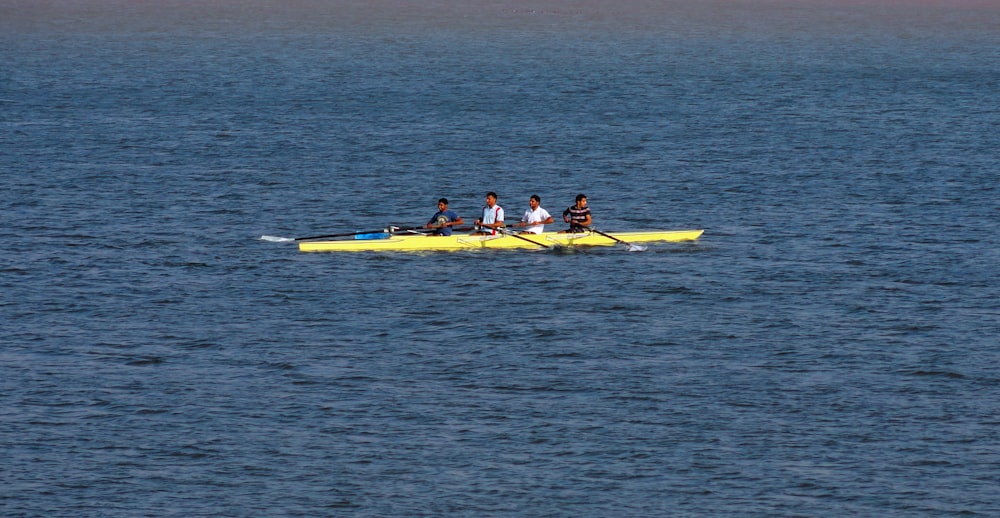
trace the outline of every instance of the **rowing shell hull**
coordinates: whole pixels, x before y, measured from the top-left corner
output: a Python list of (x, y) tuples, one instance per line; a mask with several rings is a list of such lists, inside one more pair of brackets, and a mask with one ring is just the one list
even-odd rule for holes
[[(547, 232), (540, 234), (520, 234), (524, 239), (508, 235), (474, 235), (430, 236), (407, 234), (394, 235), (388, 239), (366, 240), (305, 241), (299, 243), (300, 252), (381, 251), (450, 251), (484, 249), (541, 249), (539, 245), (550, 246), (613, 246), (620, 243), (596, 233), (580, 233), (576, 234)], [(700, 236), (704, 230), (679, 230), (671, 231), (616, 232), (612, 236), (630, 243), (694, 241)]]

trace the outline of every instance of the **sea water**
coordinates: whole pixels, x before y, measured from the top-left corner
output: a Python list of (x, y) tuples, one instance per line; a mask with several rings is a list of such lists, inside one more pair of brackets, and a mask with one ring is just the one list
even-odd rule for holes
[[(1000, 278), (1000, 188), (1000, 7), (979, 1), (656, 2), (138, 2), (0, 1), (0, 243), (0, 514), (7, 516), (327, 516), (1000, 515)], [(301, 254), (292, 243), (261, 240), (262, 235), (293, 237), (424, 224), (444, 196), (467, 222), (475, 219), (487, 191), (496, 191), (509, 219), (518, 219), (534, 193), (555, 216), (585, 192), (601, 231), (704, 228), (696, 243), (660, 243), (634, 254), (619, 246), (571, 251)]]

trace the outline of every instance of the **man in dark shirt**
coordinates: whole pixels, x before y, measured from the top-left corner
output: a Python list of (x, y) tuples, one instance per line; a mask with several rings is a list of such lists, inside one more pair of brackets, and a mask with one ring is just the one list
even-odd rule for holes
[(583, 194), (576, 195), (576, 204), (563, 211), (563, 220), (571, 225), (568, 230), (560, 231), (563, 233), (579, 233), (587, 231), (587, 227), (592, 224), (591, 212), (587, 204), (587, 197)]

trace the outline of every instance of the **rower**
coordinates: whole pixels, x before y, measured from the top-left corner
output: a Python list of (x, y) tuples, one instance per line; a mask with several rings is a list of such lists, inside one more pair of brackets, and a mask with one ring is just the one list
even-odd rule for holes
[(529, 209), (525, 212), (517, 226), (522, 227), (529, 226), (523, 231), (527, 233), (540, 234), (544, 231), (544, 225), (553, 223), (553, 218), (544, 208), (540, 207), (540, 197), (536, 194), (530, 197), (529, 202)]
[(478, 233), (496, 235), (498, 227), (504, 227), (504, 211), (497, 203), (497, 194), (491, 191), (487, 193), (485, 198), (486, 204), (483, 208), (481, 217), (474, 222), (477, 227), (481, 227)]
[(587, 197), (583, 193), (576, 195), (575, 204), (564, 210), (562, 214), (564, 221), (570, 224), (569, 229), (560, 232), (564, 233), (581, 233), (586, 232), (588, 227), (592, 224), (592, 221), (590, 209), (587, 205)]
[(425, 226), (425, 228), (435, 228), (431, 235), (446, 236), (452, 235), (452, 226), (464, 224), (464, 220), (455, 212), (448, 208), (449, 202), (445, 197), (438, 200), (438, 210), (431, 218)]

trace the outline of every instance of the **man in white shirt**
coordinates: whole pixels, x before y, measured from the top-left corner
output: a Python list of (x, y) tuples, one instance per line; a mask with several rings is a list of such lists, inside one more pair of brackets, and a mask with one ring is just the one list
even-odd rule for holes
[(524, 232), (536, 234), (542, 233), (544, 229), (544, 225), (553, 223), (553, 218), (545, 209), (540, 207), (540, 197), (537, 195), (532, 195), (529, 200), (529, 209), (525, 211), (518, 226), (523, 227), (527, 226)]
[(482, 228), (479, 233), (491, 234), (495, 235), (497, 231), (496, 229), (504, 226), (504, 211), (497, 203), (497, 197), (496, 193), (491, 191), (486, 196), (486, 206), (483, 207), (482, 218), (475, 220), (475, 225)]

